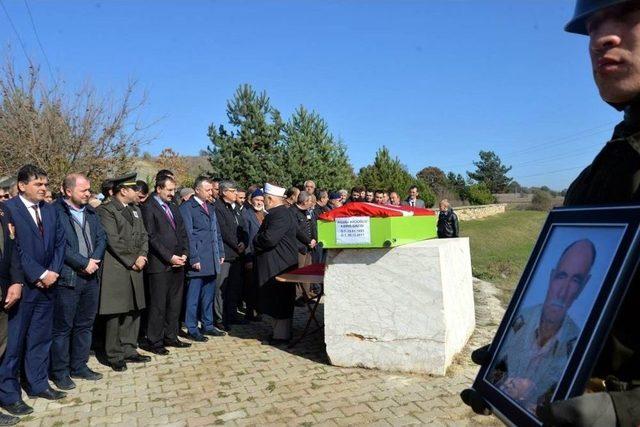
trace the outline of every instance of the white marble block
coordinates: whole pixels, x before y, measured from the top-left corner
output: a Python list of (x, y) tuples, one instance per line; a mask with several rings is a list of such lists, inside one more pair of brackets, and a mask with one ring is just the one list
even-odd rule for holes
[(346, 249), (329, 251), (325, 276), (325, 339), (327, 352), (332, 364), (340, 366), (376, 368), (386, 370), (426, 373), (436, 375), (444, 375), (455, 354), (463, 348), (475, 328), (475, 316), (469, 243), (468, 238), (428, 240), (387, 249)]

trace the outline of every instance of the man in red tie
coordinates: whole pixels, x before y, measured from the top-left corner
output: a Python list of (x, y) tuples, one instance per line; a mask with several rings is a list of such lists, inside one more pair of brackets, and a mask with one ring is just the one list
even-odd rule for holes
[(194, 341), (203, 342), (209, 339), (204, 335), (215, 336), (223, 336), (227, 333), (215, 327), (213, 315), (213, 305), (216, 286), (216, 278), (220, 273), (225, 254), (222, 238), (214, 206), (208, 202), (212, 194), (212, 184), (205, 176), (196, 178), (194, 185), (194, 196), (180, 206), (180, 212), (185, 225), (189, 244), (189, 252), (187, 276), (188, 280), (185, 309), (185, 323), (188, 333), (188, 338)]
[(184, 283), (184, 270), (188, 254), (188, 239), (182, 218), (176, 206), (172, 202), (175, 196), (176, 182), (171, 176), (162, 176), (156, 182), (155, 191), (142, 207), (142, 214), (149, 241), (149, 263), (146, 270), (149, 294), (148, 319), (145, 343), (142, 348), (159, 355), (168, 355), (167, 346), (182, 348), (190, 346), (190, 344), (179, 340), (177, 336)]

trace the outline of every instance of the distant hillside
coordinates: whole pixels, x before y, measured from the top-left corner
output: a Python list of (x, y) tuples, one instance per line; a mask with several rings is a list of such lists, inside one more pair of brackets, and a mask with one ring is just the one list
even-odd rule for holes
[[(159, 162), (158, 157), (147, 155), (137, 158), (135, 162), (135, 170), (138, 174), (138, 178), (143, 180), (150, 181), (153, 179), (158, 171), (163, 168)], [(213, 172), (210, 164), (206, 156), (179, 156), (186, 163), (188, 175), (193, 178), (202, 173), (208, 174)]]

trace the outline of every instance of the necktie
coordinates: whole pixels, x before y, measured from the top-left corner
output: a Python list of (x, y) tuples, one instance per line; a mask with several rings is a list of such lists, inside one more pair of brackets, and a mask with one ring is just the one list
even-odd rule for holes
[(163, 206), (165, 213), (171, 224), (172, 228), (176, 229), (176, 225), (172, 214), (168, 205), (166, 204), (161, 205)]
[(35, 212), (37, 226), (42, 237), (44, 236), (44, 229), (42, 221), (40, 216), (39, 209), (38, 205), (32, 205), (31, 207)]
[(415, 201), (412, 199), (411, 198), (410, 205), (411, 206), (413, 207), (415, 205)]
[(209, 212), (208, 209), (206, 202), (203, 202), (205, 203), (201, 203), (203, 204), (201, 205), (203, 209), (207, 214), (208, 216)]

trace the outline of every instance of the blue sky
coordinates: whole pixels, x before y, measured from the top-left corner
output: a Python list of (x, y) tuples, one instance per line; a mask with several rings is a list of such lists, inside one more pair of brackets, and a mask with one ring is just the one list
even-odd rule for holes
[[(423, 167), (433, 165), (459, 173), (471, 170), (480, 150), (494, 150), (512, 169), (511, 176), (525, 185), (545, 185), (558, 189), (565, 188), (606, 142), (620, 114), (600, 101), (591, 77), (586, 38), (565, 33), (561, 29), (573, 12), (573, 0), (535, 0), (307, 1), (297, 0), (161, 1), (61, 1), (1, 0), (28, 52), (46, 69), (45, 58), (37, 43), (26, 6), (30, 7), (35, 25), (55, 77), (61, 76), (71, 88), (88, 81), (104, 92), (121, 92), (129, 79), (135, 78), (150, 96), (142, 118), (149, 122), (161, 118), (151, 133), (158, 136), (145, 150), (155, 154), (169, 146), (183, 154), (196, 154), (208, 145), (207, 128), (210, 123), (226, 123), (225, 104), (239, 84), (248, 83), (266, 92), (285, 118), (300, 104), (315, 110), (327, 120), (333, 133), (344, 141), (355, 170), (371, 162), (377, 149), (384, 144), (414, 173)], [(17, 62), (24, 63), (24, 53), (4, 11), (0, 10), (0, 43), (9, 47)]]

